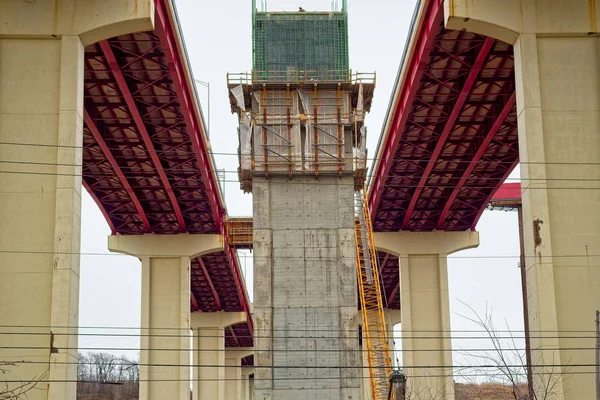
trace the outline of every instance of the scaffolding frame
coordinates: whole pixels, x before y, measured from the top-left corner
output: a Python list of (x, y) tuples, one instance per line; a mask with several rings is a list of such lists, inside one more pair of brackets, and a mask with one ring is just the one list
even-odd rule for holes
[(252, 217), (228, 217), (225, 221), (226, 232), (229, 244), (236, 249), (253, 249), (253, 221)]

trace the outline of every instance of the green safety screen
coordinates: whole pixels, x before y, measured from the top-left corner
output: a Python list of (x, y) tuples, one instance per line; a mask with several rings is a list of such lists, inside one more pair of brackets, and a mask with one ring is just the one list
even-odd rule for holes
[(260, 75), (264, 71), (267, 77), (275, 71), (292, 74), (296, 71), (349, 71), (349, 63), (347, 17), (346, 12), (324, 12), (316, 13), (306, 12), (282, 13), (256, 12), (253, 19), (253, 70)]

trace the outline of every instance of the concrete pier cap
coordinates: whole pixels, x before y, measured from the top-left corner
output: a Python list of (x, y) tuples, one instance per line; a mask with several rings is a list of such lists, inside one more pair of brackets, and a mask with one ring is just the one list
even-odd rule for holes
[(244, 312), (228, 312), (221, 311), (217, 312), (212, 312), (208, 313), (200, 312), (196, 312), (191, 314), (190, 324), (193, 329), (204, 328), (225, 328), (239, 323), (243, 323), (247, 322), (248, 313)]
[(542, 36), (566, 35), (585, 36), (598, 32), (597, 22), (600, 18), (600, 9), (594, 1), (582, 0), (563, 1), (559, 0), (531, 0), (509, 1), (487, 0), (449, 0), (444, 2), (444, 24), (447, 29), (464, 30), (497, 39), (512, 45), (516, 43), (521, 34), (532, 33)]
[(161, 235), (148, 234), (144, 235), (112, 235), (108, 237), (108, 248), (111, 252), (115, 252), (140, 257), (166, 258), (179, 257), (186, 257), (193, 258), (201, 255), (224, 250), (224, 240), (223, 235), (217, 234), (193, 234)]
[(45, 37), (56, 37), (72, 35), (78, 35), (84, 47), (85, 46), (120, 35), (136, 32), (152, 31), (154, 27), (155, 6), (153, 0), (65, 0), (56, 2), (46, 1), (14, 1), (0, 6), (0, 36)]
[(448, 232), (444, 231), (422, 232), (413, 232), (403, 231), (401, 232), (374, 232), (375, 247), (379, 250), (398, 256), (409, 254), (440, 254), (448, 255), (462, 250), (479, 247), (479, 232)]

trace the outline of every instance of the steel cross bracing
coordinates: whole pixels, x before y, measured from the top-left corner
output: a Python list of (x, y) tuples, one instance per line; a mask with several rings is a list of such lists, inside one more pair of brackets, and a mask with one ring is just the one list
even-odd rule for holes
[(518, 153), (513, 54), (512, 45), (468, 32), (443, 29), (443, 3), (438, 0), (429, 0), (426, 5), (415, 32), (413, 49), (404, 66), (403, 81), (397, 87), (399, 94), (397, 103), (389, 111), (388, 130), (383, 138), (371, 185), (369, 201), (375, 231), (396, 231), (401, 230), (422, 231), (439, 230), (456, 231), (473, 229), (492, 196), (518, 162)]
[[(156, 0), (155, 31), (120, 36), (85, 48), (83, 182), (104, 215), (113, 234), (131, 234), (224, 233), (223, 221), (225, 212), (204, 134), (202, 122), (193, 100), (195, 95), (187, 77), (186, 66), (172, 10), (168, 0)], [(191, 281), (191, 311), (250, 311), (236, 255), (226, 242), (224, 251), (206, 255), (192, 260)], [(250, 347), (252, 343), (250, 323), (235, 326), (225, 332), (228, 345)]]

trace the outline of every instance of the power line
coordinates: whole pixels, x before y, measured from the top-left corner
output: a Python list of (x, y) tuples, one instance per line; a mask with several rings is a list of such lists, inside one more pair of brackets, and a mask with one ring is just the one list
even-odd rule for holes
[[(75, 348), (62, 348), (68, 350), (107, 352), (133, 352), (146, 351), (166, 353), (171, 352), (181, 352), (196, 351), (204, 354), (209, 353), (227, 353), (232, 351), (236, 351), (241, 347), (229, 347), (224, 350), (216, 349), (168, 348), (159, 348), (155, 347), (145, 348), (93, 347), (79, 347)], [(526, 348), (505, 348), (499, 349), (491, 347), (491, 348), (448, 349), (437, 349), (433, 348), (423, 349), (397, 349), (395, 351), (411, 353), (459, 353), (468, 356), (472, 353), (477, 353), (475, 354), (501, 352), (507, 353), (514, 352), (525, 352)], [(49, 350), (53, 347), (37, 346), (0, 346), (1, 350), (19, 350), (28, 351)], [(299, 353), (312, 352), (305, 349), (297, 349), (289, 348), (284, 350), (254, 350), (255, 353)], [(369, 353), (366, 349), (345, 350), (333, 349), (320, 349), (317, 353)], [(556, 351), (582, 351), (589, 352), (595, 350), (594, 346), (590, 347), (562, 347)], [(339, 338), (307, 338), (294, 336), (292, 339), (337, 339)], [(348, 339), (348, 336), (339, 340)], [(431, 338), (437, 340), (441, 338)], [(590, 340), (595, 338), (589, 338)]]
[[(12, 250), (0, 250), (0, 253), (13, 254), (28, 254), (33, 255), (37, 254), (54, 255), (75, 255), (88, 256), (131, 257), (137, 258), (142, 257), (151, 257), (155, 254), (138, 254), (135, 256), (119, 253), (114, 253), (108, 252), (104, 253), (96, 252), (75, 252), (53, 251)], [(462, 256), (456, 256), (453, 254), (448, 256), (448, 259), (457, 260), (476, 260), (480, 259), (485, 260), (495, 260), (504, 259), (506, 260), (519, 259), (520, 255), (512, 255), (470, 256), (466, 255)], [(326, 260), (330, 259), (341, 260), (354, 260), (354, 257), (340, 257), (331, 255), (331, 257), (321, 256), (278, 256), (277, 259), (285, 260), (290, 259), (319, 260)], [(574, 264), (557, 265), (552, 261), (537, 262), (533, 265), (551, 265), (555, 268), (593, 268), (600, 267), (600, 264)], [(543, 256), (543, 260), (562, 259), (568, 258), (581, 259), (591, 259), (600, 257), (600, 255), (591, 254), (587, 255), (579, 254), (561, 255)], [(434, 254), (415, 254), (408, 257), (412, 259), (438, 259), (440, 255)], [(273, 257), (252, 255), (254, 259), (271, 259)], [(533, 254), (532, 256), (526, 256), (526, 258), (539, 258)], [(334, 250), (338, 247), (332, 247), (328, 249)], [(215, 253), (211, 253), (206, 255), (207, 256)]]
[[(8, 174), (21, 175), (54, 176), (81, 177), (100, 177), (105, 178), (118, 176), (113, 173), (85, 173), (77, 174), (69, 173), (47, 172), (17, 171), (0, 170), (0, 173)], [(400, 189), (410, 189), (434, 187), (441, 189), (453, 189), (458, 187), (457, 185), (447, 184), (439, 184), (431, 185), (425, 184), (421, 185), (415, 184), (396, 184), (382, 183), (378, 185), (385, 188)], [(545, 186), (541, 187), (531, 186), (522, 186), (522, 190), (526, 189), (529, 190), (600, 190), (600, 185), (598, 186)], [(344, 186), (355, 187), (354, 183), (336, 182), (338, 183), (319, 182), (320, 186)], [(463, 187), (466, 189), (493, 189), (489, 186), (481, 185), (469, 185)], [(310, 182), (298, 182), (293, 180), (284, 182), (287, 185), (310, 185)], [(147, 175), (127, 175), (126, 178), (130, 178), (149, 179), (153, 177)], [(239, 180), (220, 180), (220, 182), (229, 183), (239, 183)], [(303, 178), (314, 177), (310, 174), (297, 174), (298, 177)], [(163, 186), (156, 186), (157, 191), (163, 189)], [(589, 182), (597, 182), (597, 179), (590, 179)], [(195, 173), (201, 169), (189, 171)], [(328, 176), (337, 178), (337, 174)], [(540, 180), (539, 185), (546, 180)], [(566, 181), (573, 181), (573, 179), (566, 179)], [(320, 179), (324, 176), (322, 172)], [(25, 193), (23, 192), (14, 192), (17, 193)], [(133, 189), (137, 189), (134, 185)]]
[[(83, 146), (32, 143), (22, 142), (0, 142), (0, 145), (34, 147), (68, 148), (77, 149), (88, 149), (89, 146)], [(583, 165), (595, 166), (600, 165), (600, 162), (546, 162), (524, 161), (519, 161), (520, 164), (527, 165)], [(157, 150), (153, 151), (143, 148), (146, 153), (166, 154), (171, 153), (175, 155), (191, 155), (195, 156), (196, 152), (178, 149), (176, 150)], [(239, 154), (235, 152), (211, 152), (210, 154), (217, 156), (224, 156), (239, 157)], [(109, 147), (109, 150), (114, 151), (134, 151), (135, 145), (129, 148), (113, 147)], [(421, 158), (403, 158), (396, 161), (428, 161)], [(494, 161), (495, 164), (502, 165), (512, 165), (513, 161), (500, 161)], [(452, 163), (463, 163), (468, 164), (472, 162), (469, 160), (452, 160)], [(380, 160), (380, 157), (367, 157), (366, 161), (373, 161)], [(482, 139), (486, 135), (481, 135)], [(293, 154), (292, 159), (295, 157)], [(477, 136), (471, 136), (474, 138)], [(298, 161), (299, 159), (294, 160)]]
[[(41, 166), (82, 168), (87, 166), (84, 164), (75, 164), (47, 162), (21, 161), (11, 160), (0, 160), (0, 163), (18, 165)], [(505, 181), (526, 182), (564, 181), (591, 182), (598, 182), (598, 178), (594, 176), (589, 178), (506, 178)], [(200, 171), (215, 172), (220, 172), (234, 175), (238, 175), (240, 171), (234, 170), (179, 167), (167, 167), (161, 169), (165, 171), (172, 171), (182, 173), (195, 173)], [(135, 170), (139, 173), (145, 173), (158, 171), (158, 168), (151, 166), (130, 166), (124, 165), (119, 167), (122, 170)], [(11, 173), (52, 174), (59, 174), (54, 172), (32, 171), (1, 171), (7, 173)], [(111, 173), (94, 173), (89, 172), (80, 174), (84, 176), (111, 176), (115, 174)], [(421, 178), (421, 174), (415, 172), (413, 175), (409, 174), (403, 174), (401, 178), (417, 179)], [(450, 180), (461, 180), (462, 176), (447, 176), (443, 179)], [(149, 177), (146, 175), (139, 176), (127, 174), (127, 178)], [(487, 179), (491, 181), (496, 181), (496, 179), (483, 176), (477, 179)], [(302, 176), (311, 175), (297, 172), (296, 175)], [(366, 175), (366, 178), (371, 178), (375, 175), (371, 173)], [(235, 179), (228, 182), (240, 182)], [(70, 174), (74, 176), (81, 176), (78, 174)], [(600, 167), (600, 162), (596, 164)], [(546, 162), (541, 164), (547, 165)], [(335, 175), (338, 175), (336, 170)]]
[[(14, 326), (19, 329), (49, 329), (51, 332), (34, 332), (23, 330), (4, 332), (0, 332), (0, 335), (9, 336), (13, 335), (20, 336), (51, 336), (55, 337), (66, 336), (82, 336), (120, 338), (154, 337), (175, 339), (192, 337), (199, 338), (224, 338), (221, 334), (210, 334), (205, 331), (219, 331), (228, 327), (200, 328), (203, 333), (197, 333), (198, 328), (127, 328), (132, 330), (161, 331), (182, 331), (186, 334), (149, 333), (131, 334), (105, 333), (70, 333), (60, 332), (59, 329), (84, 329), (80, 327), (72, 327), (68, 328), (57, 326), (40, 327), (33, 325), (29, 326)], [(342, 335), (334, 337), (325, 333), (332, 334), (347, 333), (354, 330), (353, 328), (343, 329), (303, 329), (276, 328), (260, 330), (253, 329), (254, 334), (236, 334), (236, 337), (241, 339), (248, 338), (279, 339), (284, 336), (260, 333), (260, 332), (307, 333), (307, 336), (295, 335), (294, 338), (303, 339), (359, 339), (361, 335)], [(385, 336), (391, 339), (411, 339), (434, 340), (450, 339), (455, 340), (487, 340), (491, 337), (483, 331), (471, 331), (466, 333), (486, 334), (482, 336), (471, 336), (445, 335), (443, 331), (420, 332), (402, 331), (401, 336), (391, 335)], [(545, 334), (535, 334), (530, 338), (541, 339), (568, 339), (572, 340), (595, 339), (595, 335), (588, 331), (567, 331), (562, 334), (562, 330)], [(514, 339), (523, 339), (524, 336), (511, 334), (506, 336), (494, 335), (495, 339), (503, 340)], [(86, 328), (98, 330), (118, 330), (118, 328)], [(424, 333), (441, 333), (433, 336)], [(11, 329), (3, 325), (0, 329)], [(118, 348), (105, 348), (109, 350)], [(45, 346), (35, 348), (46, 348)], [(581, 346), (576, 349), (583, 349)], [(321, 336), (316, 335), (321, 332)], [(591, 335), (581, 335), (587, 333)], [(584, 349), (594, 349), (594, 347)], [(169, 350), (173, 348), (165, 348)]]

